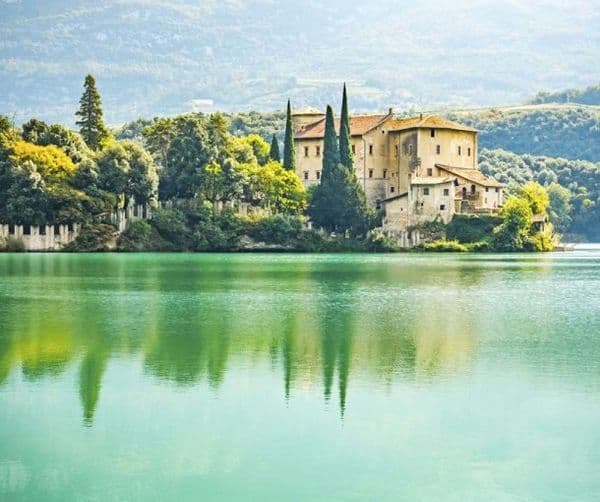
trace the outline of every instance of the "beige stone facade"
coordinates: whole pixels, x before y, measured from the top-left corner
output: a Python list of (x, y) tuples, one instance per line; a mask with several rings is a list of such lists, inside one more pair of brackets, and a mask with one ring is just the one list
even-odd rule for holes
[[(354, 171), (372, 207), (385, 207), (384, 231), (403, 231), (419, 223), (438, 218), (448, 222), (456, 212), (497, 212), (502, 205), (504, 185), (484, 175), (478, 170), (477, 151), (477, 130), (436, 116), (421, 116), (404, 119), (395, 118), (391, 109), (388, 114), (374, 115), (355, 115), (350, 118), (351, 141), (354, 158)], [(307, 186), (319, 183), (322, 166), (323, 141), (325, 121), (323, 114), (311, 110), (294, 114), (297, 174)], [(339, 132), (339, 119), (335, 127)]]

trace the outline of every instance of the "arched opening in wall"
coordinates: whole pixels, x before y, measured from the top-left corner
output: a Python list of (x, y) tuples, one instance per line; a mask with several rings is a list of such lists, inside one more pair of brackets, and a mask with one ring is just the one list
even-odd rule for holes
[(54, 234), (55, 236), (59, 236), (60, 234), (60, 225), (54, 225)]
[(476, 187), (473, 183), (473, 185), (471, 185), (471, 193), (473, 196), (476, 192)]
[(465, 199), (467, 198), (467, 188), (463, 186), (462, 189), (462, 198)]
[(23, 228), (23, 234), (26, 235), (31, 235), (31, 226), (29, 225), (24, 225)]

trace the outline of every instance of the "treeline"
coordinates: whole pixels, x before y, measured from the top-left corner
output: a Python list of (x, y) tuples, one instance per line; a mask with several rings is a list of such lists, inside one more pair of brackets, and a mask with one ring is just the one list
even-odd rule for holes
[(568, 240), (577, 240), (600, 241), (600, 163), (529, 155), (519, 155), (503, 150), (484, 150), (479, 153), (480, 171), (508, 184), (513, 191), (527, 182), (534, 181), (546, 187), (550, 197), (549, 215), (557, 230)]
[(576, 103), (590, 105), (600, 105), (600, 83), (583, 89), (569, 89), (559, 92), (538, 92), (530, 102), (532, 104), (557, 103)]
[(449, 118), (473, 127), (479, 130), (479, 148), (495, 149), (499, 148), (521, 154), (539, 155), (586, 160), (594, 162), (600, 161), (600, 110), (581, 106), (570, 106), (550, 108), (524, 108), (509, 110), (492, 109), (481, 111), (448, 113)]

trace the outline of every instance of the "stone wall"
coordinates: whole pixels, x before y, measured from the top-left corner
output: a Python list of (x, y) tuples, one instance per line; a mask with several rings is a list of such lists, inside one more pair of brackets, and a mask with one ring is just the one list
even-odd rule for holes
[(78, 224), (44, 225), (40, 226), (34, 225), (14, 225), (0, 224), (0, 245), (10, 239), (20, 240), (27, 251), (57, 251), (76, 239), (82, 226)]

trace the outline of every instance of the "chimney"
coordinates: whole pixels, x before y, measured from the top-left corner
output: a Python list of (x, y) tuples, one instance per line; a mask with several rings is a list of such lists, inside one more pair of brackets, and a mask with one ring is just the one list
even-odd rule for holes
[(394, 108), (390, 107), (389, 106), (388, 115), (392, 116), (393, 114), (393, 109)]
[(423, 115), (424, 114), (420, 113), (420, 120), (423, 120)]

